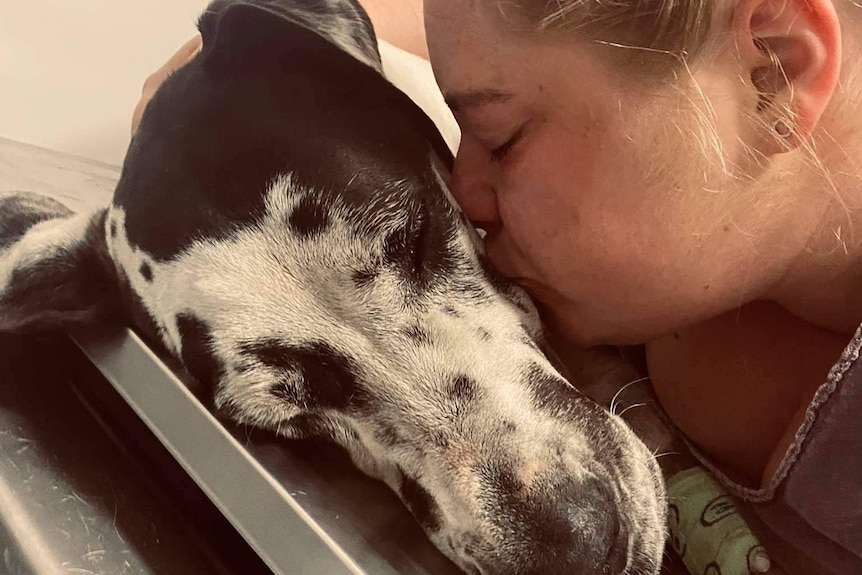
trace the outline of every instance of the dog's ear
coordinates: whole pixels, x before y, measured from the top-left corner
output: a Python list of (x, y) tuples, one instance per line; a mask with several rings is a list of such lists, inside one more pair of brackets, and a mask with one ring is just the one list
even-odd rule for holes
[(0, 194), (0, 332), (43, 332), (96, 322), (117, 309), (119, 300), (113, 265), (107, 253), (105, 234), (106, 209), (84, 214), (75, 214), (54, 200), (33, 193)]
[(358, 3), (347, 0), (299, 0), (290, 3), (276, 0), (217, 0), (211, 3), (199, 20), (199, 26), (203, 39), (202, 55), (205, 62), (216, 64), (231, 64), (247, 69), (253, 69), (259, 64), (269, 64), (273, 58), (279, 59), (288, 56), (298, 58), (310, 56), (320, 48), (319, 43), (323, 41), (382, 73), (382, 64), (372, 24), (365, 11)]

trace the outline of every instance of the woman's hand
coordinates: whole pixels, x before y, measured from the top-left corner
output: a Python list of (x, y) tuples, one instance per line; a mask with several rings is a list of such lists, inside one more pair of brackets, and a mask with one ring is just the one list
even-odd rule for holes
[(425, 35), (423, 9), (423, 0), (358, 0), (367, 13), (373, 24), (378, 37), (395, 46), (419, 56), (428, 59), (428, 52)]
[(202, 47), (202, 37), (198, 34), (181, 47), (166, 63), (148, 77), (143, 84), (141, 97), (132, 115), (131, 130), (132, 136), (136, 132), (143, 113), (150, 100), (160, 86), (172, 73), (181, 68), (198, 54)]

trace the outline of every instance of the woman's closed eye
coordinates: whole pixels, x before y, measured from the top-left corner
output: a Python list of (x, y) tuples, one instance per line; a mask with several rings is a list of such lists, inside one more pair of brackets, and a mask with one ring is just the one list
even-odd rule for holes
[(523, 136), (526, 125), (523, 125), (512, 134), (512, 136), (503, 143), (490, 151), (490, 157), (493, 162), (498, 163), (503, 161), (506, 159), (513, 148)]

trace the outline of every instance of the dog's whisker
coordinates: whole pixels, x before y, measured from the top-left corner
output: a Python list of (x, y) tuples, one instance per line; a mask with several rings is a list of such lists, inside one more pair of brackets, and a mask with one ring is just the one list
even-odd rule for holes
[(658, 454), (654, 456), (655, 459), (659, 459), (667, 456), (678, 455), (676, 456), (684, 455), (680, 452), (666, 452), (664, 453)]
[(644, 407), (648, 405), (648, 401), (643, 403), (639, 403), (635, 404), (629, 406), (624, 409), (618, 414), (617, 415), (622, 418), (627, 412), (633, 409), (641, 407)]
[(617, 405), (617, 401), (622, 394), (628, 389), (633, 386), (647, 381), (651, 378), (647, 377), (640, 378), (630, 382), (625, 385), (618, 390), (611, 400), (609, 407), (610, 412), (616, 416), (615, 410)]

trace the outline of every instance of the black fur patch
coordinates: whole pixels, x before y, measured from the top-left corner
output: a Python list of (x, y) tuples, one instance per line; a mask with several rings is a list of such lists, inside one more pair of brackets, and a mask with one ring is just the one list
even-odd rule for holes
[(224, 373), (224, 367), (212, 348), (213, 340), (211, 327), (204, 321), (190, 313), (183, 313), (176, 316), (176, 323), (181, 342), (181, 359), (187, 370), (207, 389), (214, 394), (219, 382)]
[(361, 289), (367, 287), (372, 284), (377, 277), (379, 272), (375, 269), (364, 269), (353, 271), (352, 279), (356, 287)]
[(115, 221), (111, 221), (110, 226), (110, 238), (115, 239), (117, 235), (118, 230), (117, 229), (117, 225)]
[(384, 244), (384, 257), (387, 262), (395, 264), (405, 279), (420, 293), (426, 288), (426, 275), (423, 270), (424, 248), (421, 229), (408, 226), (394, 232), (387, 237)]
[(467, 403), (475, 401), (478, 393), (478, 386), (475, 380), (463, 374), (457, 376), (452, 380), (449, 392), (451, 396), (461, 402)]
[(74, 213), (62, 204), (48, 197), (26, 192), (20, 192), (13, 195), (0, 197), (0, 251), (4, 250), (23, 237), (30, 228), (41, 222), (58, 218), (65, 218), (70, 216)]
[(412, 341), (420, 345), (427, 346), (433, 343), (430, 333), (417, 323), (408, 327), (403, 330), (404, 335)]
[(151, 283), (153, 280), (153, 272), (151, 267), (148, 263), (144, 262), (140, 267), (140, 273), (146, 282)]
[(440, 528), (441, 524), (440, 511), (436, 502), (430, 492), (413, 479), (409, 477), (402, 471), (401, 478), (400, 494), (402, 499), (417, 521), (427, 532), (437, 532)]
[(572, 418), (577, 414), (581, 416), (600, 415), (602, 410), (599, 406), (590, 401), (565, 380), (552, 374), (548, 373), (537, 364), (532, 363), (525, 373), (526, 384), (532, 393), (535, 406), (539, 409), (559, 418), (565, 419)]
[[(297, 373), (306, 383), (301, 398), (297, 398), (299, 407), (306, 409), (332, 409), (361, 408), (365, 406), (365, 395), (358, 382), (358, 367), (355, 361), (323, 342), (314, 342), (301, 346), (291, 346), (278, 339), (266, 339), (241, 345), (241, 351), (266, 366), (280, 371)], [(294, 402), (292, 391), (283, 397)]]
[(487, 342), (491, 341), (494, 338), (491, 332), (485, 328), (479, 327), (477, 329), (477, 333), (480, 339)]
[(408, 220), (405, 226), (389, 235), (384, 241), (384, 260), (395, 267), (416, 293), (420, 294), (439, 285), (447, 283), (458, 262), (457, 256), (449, 244), (455, 232), (455, 217), (451, 207), (447, 205), (438, 197), (428, 197), (413, 203), (407, 207)]
[(102, 210), (94, 215), (88, 224), (83, 236), (73, 243), (63, 245), (63, 249), (52, 255), (24, 265), (13, 270), (6, 290), (0, 293), (0, 308), (12, 329), (22, 332), (39, 332), (74, 326), (91, 324), (118, 315), (120, 303), (117, 291), (117, 279), (114, 265), (107, 253), (105, 238), (105, 221), (106, 211)]
[(289, 217), (288, 222), (291, 229), (296, 235), (303, 239), (307, 239), (321, 235), (328, 229), (331, 224), (328, 208), (320, 199), (313, 197), (310, 194), (303, 197), (298, 203)]

